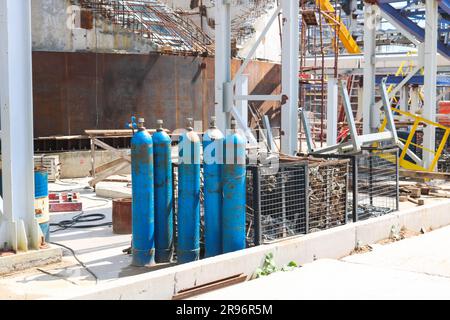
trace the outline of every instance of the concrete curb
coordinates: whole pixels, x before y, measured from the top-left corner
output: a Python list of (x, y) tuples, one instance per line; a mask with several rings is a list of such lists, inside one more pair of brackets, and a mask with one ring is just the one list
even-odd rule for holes
[(16, 254), (15, 255), (0, 257), (0, 276), (9, 274), (14, 272), (47, 265), (54, 263), (59, 263), (62, 259), (62, 251), (60, 248), (52, 247), (51, 248), (39, 250), (35, 250)]
[(262, 264), (267, 253), (273, 252), (276, 264), (281, 266), (293, 261), (302, 264), (325, 258), (338, 259), (348, 255), (355, 248), (356, 244), (370, 244), (389, 237), (393, 226), (398, 228), (405, 227), (411, 230), (418, 231), (422, 228), (439, 228), (450, 224), (450, 200), (418, 207), (376, 218), (298, 237), (271, 244), (248, 249), (195, 262), (121, 279), (100, 285), (94, 288), (84, 290), (66, 297), (51, 297), (66, 299), (170, 299), (179, 291), (242, 273), (250, 277)]

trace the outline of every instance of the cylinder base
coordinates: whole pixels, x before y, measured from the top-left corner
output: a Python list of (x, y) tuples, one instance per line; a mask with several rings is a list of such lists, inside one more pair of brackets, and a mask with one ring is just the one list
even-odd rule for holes
[(177, 261), (179, 264), (191, 262), (199, 260), (200, 254), (200, 249), (195, 249), (197, 250), (192, 250), (188, 251), (184, 250), (178, 250), (177, 253)]
[(156, 263), (163, 263), (170, 262), (173, 254), (173, 250), (171, 249), (156, 249), (155, 252), (155, 259)]
[(132, 261), (131, 265), (139, 267), (141, 267), (155, 264), (155, 253), (154, 249), (150, 250), (138, 250), (133, 248), (132, 251)]
[(205, 251), (205, 258), (213, 257), (218, 255), (222, 254), (222, 252), (221, 247), (215, 246), (217, 245), (213, 246), (211, 245), (210, 247), (206, 246)]

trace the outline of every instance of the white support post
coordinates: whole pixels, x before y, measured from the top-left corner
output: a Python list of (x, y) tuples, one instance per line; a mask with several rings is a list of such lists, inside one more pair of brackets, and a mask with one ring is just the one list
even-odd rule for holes
[(349, 30), (351, 33), (355, 31), (355, 30), (358, 26), (357, 23), (357, 19), (353, 18), (353, 14), (357, 9), (358, 1), (356, 0), (350, 0), (349, 3), (351, 15), (350, 13), (350, 26)]
[(328, 78), (327, 99), (327, 142), (326, 140), (328, 146), (335, 145), (337, 142), (337, 136), (338, 106), (338, 84), (337, 79), (333, 78)]
[(293, 155), (298, 151), (298, 115), (299, 81), (298, 77), (299, 67), (299, 2), (290, 0), (281, 0), (281, 5), (283, 17), (282, 36), (282, 94), (286, 96), (287, 100), (285, 104), (281, 106), (281, 125), (282, 129), (281, 144), (281, 152), (286, 154)]
[(4, 215), (0, 222), (0, 243), (2, 247), (7, 241), (7, 247), (14, 250), (24, 251), (30, 249), (39, 249), (39, 226), (35, 218), (34, 205), (33, 118), (32, 79), (32, 50), (31, 27), (31, 7), (30, 0), (0, 0), (0, 92), (2, 139), (3, 209)]
[[(437, 47), (438, 25), (438, 1), (426, 1), (425, 41), (424, 52), (424, 103), (423, 114), (424, 118), (434, 122), (436, 119), (436, 94), (437, 66)], [(423, 144), (424, 148), (432, 150), (436, 150), (435, 141), (435, 126), (426, 126), (424, 129)], [(425, 167), (429, 167), (435, 155), (429, 152), (424, 152), (423, 162)]]
[(356, 116), (356, 120), (360, 122), (363, 116), (363, 112), (364, 106), (363, 108), (364, 103), (363, 99), (364, 95), (364, 91), (362, 87), (358, 86), (357, 91), (358, 102)]
[(409, 113), (416, 114), (419, 110), (419, 99), (420, 101), (419, 92), (419, 87), (417, 86), (412, 86), (410, 89), (410, 95), (411, 101)]
[(363, 92), (364, 99), (363, 100), (363, 134), (368, 134), (376, 131), (379, 124), (379, 112), (375, 108), (375, 69), (376, 29), (377, 21), (376, 6), (365, 3), (364, 12), (364, 69)]
[(227, 106), (225, 106), (226, 94), (224, 88), (231, 80), (231, 4), (230, 0), (219, 0), (215, 2), (215, 86), (215, 113), (217, 121), (217, 127), (223, 132), (230, 128), (230, 114), (226, 112)]
[[(248, 87), (249, 79), (248, 75), (242, 75), (237, 79), (236, 86), (236, 95), (239, 96), (247, 96), (248, 94)], [(240, 116), (244, 124), (248, 125), (248, 100), (236, 100), (236, 111)]]
[[(403, 86), (400, 91), (400, 110), (407, 112), (408, 112), (408, 105), (409, 97), (408, 92), (409, 94), (409, 89), (407, 86)], [(400, 118), (403, 118), (402, 114), (401, 116), (400, 114)]]

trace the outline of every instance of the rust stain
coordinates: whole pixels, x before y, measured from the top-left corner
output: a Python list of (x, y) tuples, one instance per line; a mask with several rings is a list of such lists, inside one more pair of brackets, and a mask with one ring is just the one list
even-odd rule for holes
[[(205, 129), (209, 117), (214, 113), (214, 58), (190, 57), (150, 54), (146, 55), (142, 54), (87, 53), (33, 52), (34, 124), (35, 137), (83, 134), (85, 129), (122, 129), (132, 115), (137, 115), (145, 118), (150, 127), (154, 126), (157, 119), (163, 119), (168, 130), (172, 130), (183, 127), (185, 118), (192, 117), (196, 120), (203, 120)], [(249, 76), (249, 92), (257, 94), (270, 94), (279, 92), (280, 72), (279, 66), (265, 62), (251, 62), (246, 71)], [(260, 105), (261, 110), (273, 110), (273, 102)], [(237, 71), (241, 61), (233, 60), (233, 72)]]

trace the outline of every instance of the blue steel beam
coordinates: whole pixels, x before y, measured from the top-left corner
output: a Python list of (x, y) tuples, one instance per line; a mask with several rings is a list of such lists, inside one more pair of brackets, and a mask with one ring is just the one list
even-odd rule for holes
[(448, 14), (450, 14), (450, 0), (441, 0), (439, 3), (439, 7)]
[[(425, 30), (420, 27), (409, 19), (402, 15), (399, 10), (396, 9), (387, 3), (379, 3), (380, 10), (382, 10), (401, 25), (412, 34), (421, 42), (424, 42), (425, 38)], [(438, 41), (438, 52), (442, 55), (449, 59), (450, 59), (450, 49), (447, 45), (440, 41)]]
[[(437, 83), (436, 81), (437, 86), (444, 87), (450, 87), (450, 76), (437, 76)], [(424, 85), (424, 76), (418, 75), (416, 75), (411, 78), (407, 83), (411, 85)], [(391, 84), (399, 84), (406, 77), (400, 76), (387, 76), (387, 78), (386, 83)], [(380, 84), (385, 75), (376, 75), (376, 84)]]

